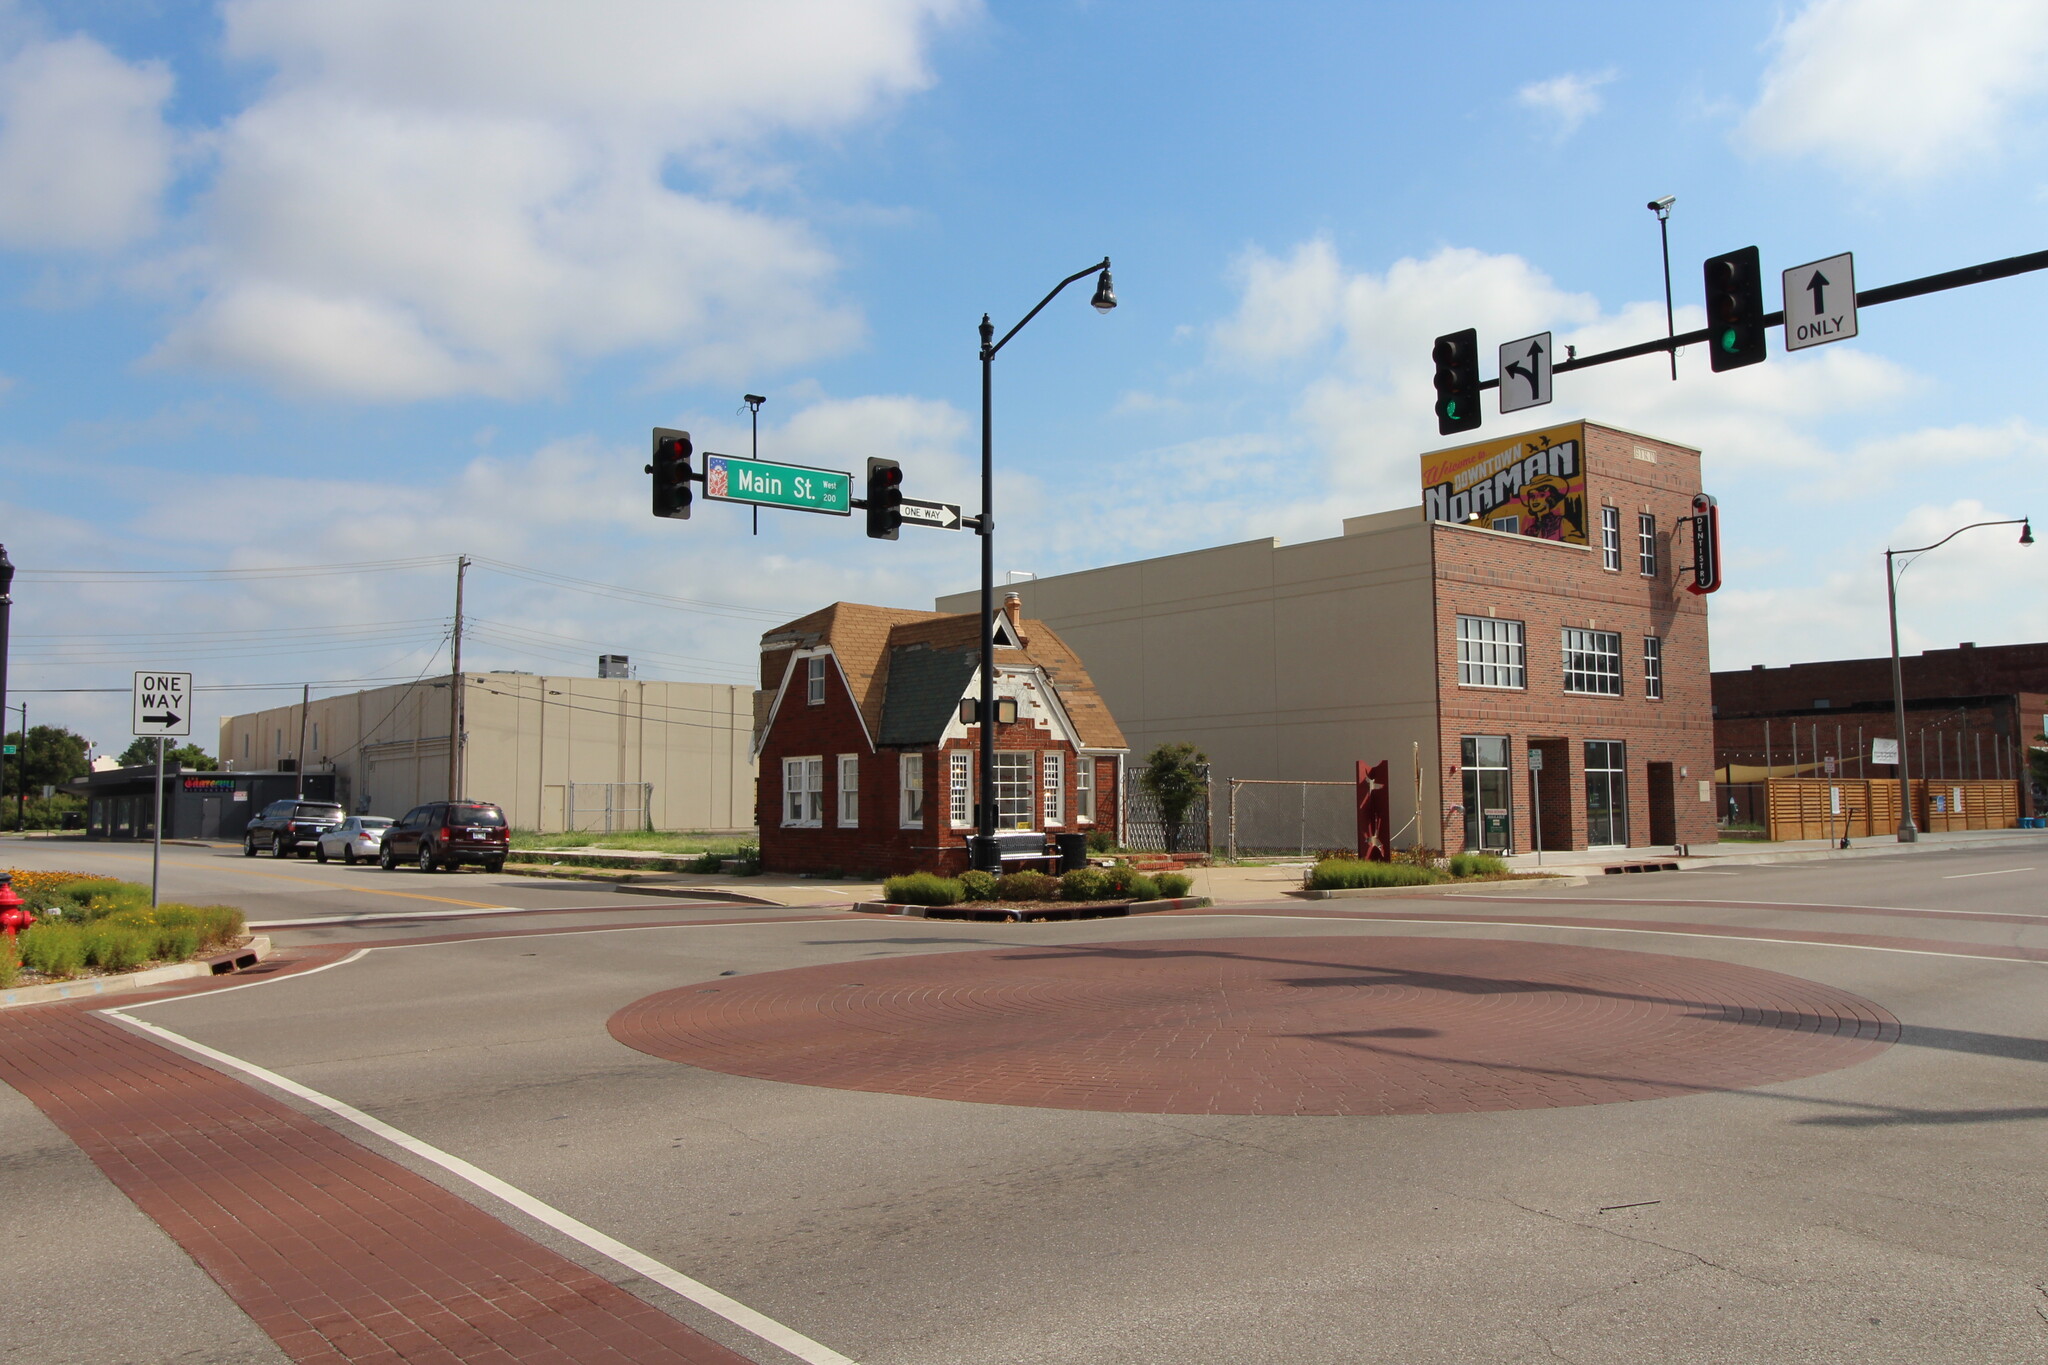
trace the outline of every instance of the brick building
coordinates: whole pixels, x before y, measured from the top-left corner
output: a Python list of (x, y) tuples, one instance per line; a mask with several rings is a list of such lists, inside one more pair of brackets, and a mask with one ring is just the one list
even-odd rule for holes
[[(975, 832), (978, 725), (963, 723), (961, 702), (979, 696), (980, 616), (884, 608), (841, 602), (789, 623), (762, 636), (755, 753), (761, 775), (756, 801), (764, 869), (888, 875), (918, 870), (958, 872), (968, 867), (967, 838)], [(1077, 654), (1044, 622), (1023, 619), (1014, 593), (996, 619), (996, 800), (998, 828), (1053, 834), (1117, 829), (1126, 744)]]
[[(1770, 776), (1894, 777), (1893, 768), (1866, 764), (1873, 738), (1897, 738), (1889, 656), (1712, 673), (1717, 772), (1723, 782), (1738, 785)], [(1966, 641), (1953, 649), (1930, 650), (1900, 659), (1908, 762), (1914, 777), (2011, 779), (2026, 775), (2028, 751), (2048, 723), (2048, 643), (1982, 647)]]
[[(1140, 753), (1163, 741), (1189, 740), (1210, 755), (1219, 826), (1225, 786), (1233, 780), (1304, 783), (1299, 802), (1327, 801), (1348, 831), (1354, 762), (1390, 761), (1396, 846), (1529, 850), (1551, 849), (1708, 843), (1717, 838), (1706, 598), (1689, 593), (1691, 498), (1702, 489), (1699, 450), (1591, 422), (1577, 422), (1423, 456), (1423, 505), (1345, 519), (1342, 536), (1294, 545), (1260, 540), (1019, 583), (1026, 610), (1051, 623), (1086, 656), (1101, 692)], [(1291, 796), (1281, 832), (1291, 844), (1295, 816)], [(964, 608), (969, 593), (936, 604)]]

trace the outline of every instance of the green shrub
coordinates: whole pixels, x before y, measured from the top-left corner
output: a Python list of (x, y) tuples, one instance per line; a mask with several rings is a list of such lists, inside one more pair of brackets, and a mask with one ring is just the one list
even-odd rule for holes
[(890, 877), (884, 884), (884, 900), (891, 903), (930, 906), (947, 906), (959, 902), (963, 896), (963, 888), (960, 881), (926, 872)]
[(1134, 901), (1148, 901), (1160, 898), (1159, 884), (1151, 875), (1137, 874), (1131, 880), (1128, 895)]
[(1448, 864), (1451, 875), (1457, 877), (1494, 876), (1505, 874), (1508, 870), (1507, 864), (1497, 856), (1476, 852), (1462, 852), (1451, 857)]
[(107, 971), (128, 971), (154, 956), (156, 934), (154, 930), (116, 922), (102, 921), (83, 928), (81, 934), (85, 963)]
[(1109, 895), (1110, 883), (1107, 873), (1098, 868), (1086, 867), (1065, 872), (1060, 879), (1060, 898), (1067, 901), (1090, 901), (1106, 899)]
[(1060, 892), (1060, 882), (1047, 874), (1034, 871), (1024, 870), (1005, 874), (999, 878), (997, 885), (997, 899), (1004, 901), (1038, 901), (1054, 899)]
[(1113, 896), (1123, 897), (1131, 895), (1135, 882), (1141, 875), (1129, 863), (1118, 863), (1104, 870), (1108, 883), (1108, 892)]
[(1445, 875), (1431, 867), (1411, 863), (1362, 861), (1354, 859), (1326, 859), (1316, 864), (1309, 874), (1308, 888), (1322, 890), (1425, 885), (1443, 881)]
[(686, 865), (687, 872), (703, 874), (714, 874), (722, 871), (726, 854), (715, 852), (704, 852)]
[[(1434, 869), (1442, 862), (1441, 850), (1421, 845), (1416, 845), (1405, 848), (1392, 850), (1391, 861), (1397, 864), (1422, 866)], [(1335, 855), (1350, 860), (1348, 855)]]
[(1187, 874), (1176, 872), (1158, 873), (1154, 878), (1161, 896), (1165, 898), (1180, 898), (1188, 895), (1192, 885), (1192, 878)]
[(1115, 851), (1117, 845), (1114, 834), (1108, 829), (1097, 827), (1090, 830), (1087, 835), (1087, 847), (1091, 853), (1110, 853)]
[(20, 963), (16, 943), (14, 939), (0, 936), (0, 989), (12, 988), (18, 982)]
[(976, 869), (964, 872), (958, 879), (962, 887), (962, 900), (969, 902), (986, 902), (996, 898), (999, 878), (994, 874)]
[(84, 931), (81, 926), (54, 922), (40, 922), (23, 930), (19, 937), (20, 961), (28, 968), (54, 978), (63, 979), (76, 975), (86, 962)]

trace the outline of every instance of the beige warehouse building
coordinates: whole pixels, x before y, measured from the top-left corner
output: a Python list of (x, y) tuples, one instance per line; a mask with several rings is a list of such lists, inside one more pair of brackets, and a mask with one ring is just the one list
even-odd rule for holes
[(218, 750), (224, 766), (243, 771), (288, 767), (303, 758), (308, 772), (333, 772), (337, 799), (351, 812), (398, 817), (417, 804), (454, 796), (497, 803), (515, 827), (544, 831), (629, 829), (750, 830), (754, 821), (755, 771), (750, 752), (753, 711), (751, 686), (490, 672), (462, 674), (460, 708), (463, 716), (460, 791), (450, 792), (451, 679), (446, 676), (222, 718)]

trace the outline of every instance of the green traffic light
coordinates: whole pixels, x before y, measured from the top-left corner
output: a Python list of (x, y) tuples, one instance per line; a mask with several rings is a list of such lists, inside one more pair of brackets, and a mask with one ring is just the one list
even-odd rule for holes
[(1455, 400), (1449, 400), (1445, 406), (1445, 412), (1447, 417), (1451, 420), (1458, 420), (1460, 415), (1458, 405)]
[(1738, 332), (1731, 328), (1726, 330), (1721, 334), (1720, 345), (1725, 352), (1733, 353), (1737, 350), (1739, 342)]

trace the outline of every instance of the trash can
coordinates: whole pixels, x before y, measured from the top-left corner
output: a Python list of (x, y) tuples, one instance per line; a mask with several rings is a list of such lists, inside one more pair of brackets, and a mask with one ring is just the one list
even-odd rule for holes
[(1088, 865), (1087, 835), (1083, 833), (1062, 833), (1056, 835), (1055, 839), (1059, 860), (1059, 869), (1062, 873), (1083, 868)]

